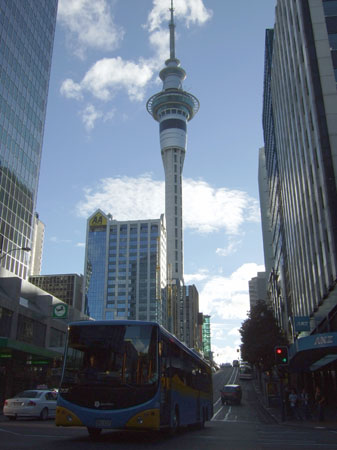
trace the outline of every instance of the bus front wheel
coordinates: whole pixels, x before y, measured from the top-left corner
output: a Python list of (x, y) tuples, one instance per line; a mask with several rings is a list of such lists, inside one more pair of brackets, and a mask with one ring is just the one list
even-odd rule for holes
[(170, 430), (170, 434), (174, 434), (178, 432), (179, 428), (179, 412), (177, 406), (174, 410), (172, 418), (172, 422)]
[(205, 428), (206, 416), (205, 408), (203, 408), (202, 411), (202, 418), (200, 424), (199, 422), (199, 427), (200, 429), (204, 429)]
[(98, 437), (101, 433), (102, 429), (98, 428), (87, 427), (88, 432), (90, 437), (93, 438), (93, 439)]

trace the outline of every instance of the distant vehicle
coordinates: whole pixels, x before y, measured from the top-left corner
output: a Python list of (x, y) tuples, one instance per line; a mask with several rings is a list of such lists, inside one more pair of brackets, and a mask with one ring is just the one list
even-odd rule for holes
[(243, 379), (250, 380), (253, 378), (253, 372), (252, 367), (248, 364), (243, 364), (245, 365), (241, 365), (239, 369), (239, 379)]
[(57, 400), (57, 392), (50, 390), (26, 390), (19, 393), (12, 398), (5, 400), (3, 410), (3, 414), (11, 420), (16, 420), (17, 417), (37, 417), (43, 420), (50, 418), (55, 417)]
[(221, 368), (232, 367), (231, 363), (227, 362), (222, 364), (221, 363)]
[(222, 404), (240, 404), (241, 402), (242, 394), (242, 390), (240, 385), (234, 384), (226, 384), (220, 391)]
[(55, 422), (57, 426), (85, 426), (93, 439), (104, 429), (170, 430), (174, 433), (179, 427), (195, 424), (202, 428), (206, 420), (210, 420), (213, 414), (213, 401), (212, 370), (208, 363), (197, 354), (189, 349), (173, 335), (155, 322), (118, 320), (107, 321), (85, 321), (69, 323), (64, 362), (64, 371), (59, 389), (57, 410)]
[(250, 363), (249, 363), (246, 361), (240, 361), (239, 364), (239, 366), (242, 366), (246, 365), (251, 366)]
[(239, 361), (237, 360), (233, 360), (233, 365), (232, 363), (233, 367), (239, 367)]

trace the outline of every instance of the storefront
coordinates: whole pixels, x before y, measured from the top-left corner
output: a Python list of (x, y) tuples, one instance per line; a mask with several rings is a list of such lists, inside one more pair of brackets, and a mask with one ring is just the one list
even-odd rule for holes
[(337, 360), (337, 332), (332, 332), (326, 333), (315, 334), (298, 339), (289, 347), (289, 369), (292, 371), (310, 371), (312, 372), (325, 367)]
[(40, 385), (46, 385), (50, 388), (57, 388), (61, 373), (61, 366), (62, 354), (50, 350), (7, 338), (0, 337), (0, 406), (2, 407), (4, 400), (11, 397), (24, 389), (36, 388)]
[(289, 369), (290, 385), (294, 387), (305, 387), (312, 397), (314, 395), (314, 391), (317, 385), (325, 393), (328, 403), (337, 397), (337, 332), (329, 332), (327, 333), (319, 333), (311, 335), (298, 339), (289, 347)]

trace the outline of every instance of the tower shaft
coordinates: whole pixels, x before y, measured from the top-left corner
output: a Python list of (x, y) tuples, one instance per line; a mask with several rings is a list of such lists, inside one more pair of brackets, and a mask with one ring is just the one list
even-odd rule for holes
[(174, 32), (175, 28), (173, 12), (173, 1), (171, 0), (171, 19), (169, 24), (170, 36), (170, 57), (165, 63), (166, 67), (162, 69), (159, 75), (163, 82), (163, 87), (162, 91), (152, 96), (147, 103), (147, 110), (159, 124), (161, 153), (165, 172), (165, 209), (167, 236), (167, 261), (169, 270), (173, 279), (183, 281), (183, 233), (182, 192), (182, 173), (187, 144), (187, 122), (192, 119), (199, 109), (199, 101), (191, 94), (184, 91), (182, 87), (182, 82), (186, 76), (184, 69), (180, 67), (180, 62), (175, 55), (175, 37)]

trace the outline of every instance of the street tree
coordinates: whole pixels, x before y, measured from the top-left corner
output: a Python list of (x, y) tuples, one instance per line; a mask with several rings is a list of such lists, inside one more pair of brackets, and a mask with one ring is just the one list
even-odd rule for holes
[(248, 318), (243, 322), (239, 331), (241, 335), (241, 355), (242, 359), (256, 366), (262, 371), (266, 371), (271, 369), (275, 363), (274, 358), (274, 347), (280, 345), (287, 345), (287, 340), (283, 332), (280, 328), (271, 310), (264, 301), (258, 301), (256, 305), (252, 307), (248, 314)]

